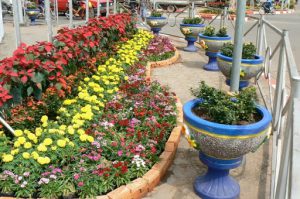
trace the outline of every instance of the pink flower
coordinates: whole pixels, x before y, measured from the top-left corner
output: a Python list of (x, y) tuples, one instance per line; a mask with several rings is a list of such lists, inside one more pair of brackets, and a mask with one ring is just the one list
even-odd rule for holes
[(84, 183), (82, 181), (78, 183), (79, 188), (80, 187), (84, 185)]
[(118, 156), (122, 156), (123, 152), (124, 151), (120, 150), (117, 152)]
[(74, 179), (77, 180), (80, 178), (80, 174), (74, 174)]

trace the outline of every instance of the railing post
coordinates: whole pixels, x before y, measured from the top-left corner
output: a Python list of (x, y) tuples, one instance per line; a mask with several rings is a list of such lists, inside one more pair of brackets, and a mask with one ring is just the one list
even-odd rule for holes
[(52, 30), (52, 22), (50, 10), (50, 0), (45, 0), (45, 13), (46, 21), (48, 28), (48, 42), (52, 42), (53, 33)]
[(12, 1), (13, 5), (13, 15), (14, 25), (16, 40), (16, 48), (18, 48), (19, 47), (21, 43), (21, 39), (20, 28), (19, 19), (18, 12), (19, 12), (17, 0), (14, 0)]
[[(1, 43), (4, 36), (5, 31), (4, 30), (3, 18), (1, 12), (2, 14), (2, 6), (0, 6), (0, 43)], [(1, 0), (0, 1), (0, 5), (2, 5), (2, 4)]]
[(100, 6), (99, 8), (100, 4), (100, 0), (97, 0), (97, 17), (101, 16), (100, 15)]
[(73, 5), (72, 0), (69, 0), (69, 28), (73, 28)]
[(224, 7), (224, 11), (223, 22), (223, 27), (226, 26), (227, 26), (227, 22), (228, 12), (228, 7)]
[(109, 0), (106, 0), (106, 17), (110, 16), (109, 15)]
[(85, 9), (86, 13), (86, 20), (84, 21), (88, 22), (89, 18), (89, 0), (87, 0), (85, 1), (86, 11)]
[(264, 21), (264, 16), (261, 16), (259, 23), (259, 24), (258, 28), (259, 26), (258, 32), (259, 30), (258, 38), (257, 53), (260, 55), (262, 55), (263, 51), (263, 44), (265, 35), (264, 34), (264, 24), (263, 19)]
[(117, 4), (116, 6), (117, 2), (118, 1), (114, 0), (113, 3), (113, 14), (117, 14)]

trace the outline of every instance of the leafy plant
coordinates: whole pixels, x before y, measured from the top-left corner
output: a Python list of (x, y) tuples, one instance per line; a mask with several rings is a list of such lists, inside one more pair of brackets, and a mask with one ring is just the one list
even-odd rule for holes
[(27, 9), (37, 9), (36, 3), (32, 2), (29, 2), (27, 5)]
[(255, 122), (259, 118), (256, 110), (255, 103), (257, 99), (256, 91), (254, 87), (250, 87), (243, 90), (237, 94), (233, 96), (227, 94), (221, 91), (207, 85), (202, 81), (197, 89), (191, 89), (191, 91), (194, 96), (203, 100), (201, 104), (200, 102), (197, 107), (193, 110), (196, 114), (204, 119), (214, 122), (223, 124), (238, 125), (246, 124)]
[[(255, 45), (251, 42), (249, 43), (245, 43), (243, 44), (242, 59), (255, 59), (256, 49)], [(220, 50), (222, 54), (229, 57), (233, 57), (233, 54), (234, 44), (230, 43), (226, 43)]]
[(151, 17), (162, 17), (162, 12), (160, 12), (155, 10), (151, 12)]
[(194, 17), (196, 18), (184, 18), (182, 22), (184, 24), (199, 24), (203, 23), (203, 19), (198, 17)]
[(227, 35), (227, 29), (224, 25), (224, 27), (221, 27), (216, 35), (216, 36), (221, 37), (226, 37)]
[(203, 34), (203, 35), (211, 37), (215, 35), (215, 28), (212, 26), (209, 26), (205, 27)]

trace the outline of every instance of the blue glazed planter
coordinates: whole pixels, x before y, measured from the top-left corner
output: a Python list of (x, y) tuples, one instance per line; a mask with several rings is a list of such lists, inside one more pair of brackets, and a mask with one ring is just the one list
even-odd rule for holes
[(184, 48), (185, 51), (192, 52), (196, 52), (198, 49), (194, 46), (194, 42), (197, 41), (198, 36), (201, 31), (202, 31), (205, 26), (204, 24), (180, 24), (180, 29), (183, 35), (184, 33), (185, 37), (185, 38), (188, 42), (188, 44), (186, 48)]
[(151, 27), (151, 31), (155, 34), (159, 34), (159, 32), (163, 26), (165, 26), (167, 23), (167, 18), (165, 17), (146, 17), (146, 23)]
[(31, 23), (34, 23), (36, 19), (40, 12), (40, 10), (38, 9), (26, 9), (25, 11), (27, 15), (31, 21)]
[(224, 44), (229, 42), (231, 41), (231, 37), (227, 35), (226, 37), (219, 37), (215, 36), (215, 37), (206, 36), (202, 34), (199, 34), (200, 43), (207, 45), (206, 54), (209, 58), (209, 60), (207, 64), (202, 67), (206, 70), (211, 71), (218, 71), (220, 70), (218, 66), (217, 59), (217, 55), (220, 49)]
[[(243, 59), (242, 58), (240, 67), (241, 72), (240, 73), (240, 87), (243, 87), (243, 85), (248, 85), (248, 81), (252, 78), (256, 76), (259, 72), (263, 70), (263, 64), (264, 60), (263, 56), (255, 55), (255, 59)], [(219, 68), (223, 74), (227, 79), (228, 80), (230, 79), (230, 73), (232, 65), (232, 61), (233, 59), (234, 58), (223, 55), (219, 52), (217, 55), (217, 61)]]
[(257, 106), (257, 110), (263, 119), (255, 123), (247, 125), (227, 125), (211, 122), (203, 119), (194, 114), (192, 110), (200, 103), (202, 103), (202, 99), (195, 99), (186, 103), (183, 108), (185, 128), (189, 135), (195, 142), (199, 151), (200, 160), (209, 167), (208, 172), (203, 176), (197, 178), (194, 184), (194, 189), (197, 194), (204, 199), (233, 199), (238, 198), (240, 191), (239, 185), (233, 178), (229, 176), (229, 170), (239, 166), (242, 160), (243, 155), (256, 150), (264, 141), (269, 134), (270, 130), (270, 125), (272, 118), (270, 113), (263, 106)]

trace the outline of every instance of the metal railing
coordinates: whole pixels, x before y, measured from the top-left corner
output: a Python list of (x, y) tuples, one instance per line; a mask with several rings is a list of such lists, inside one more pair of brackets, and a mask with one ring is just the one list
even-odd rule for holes
[[(297, 131), (296, 125), (299, 125), (299, 115), (300, 110), (299, 106), (300, 92), (300, 77), (293, 54), (289, 37), (287, 30), (282, 30), (273, 25), (262, 16), (261, 17), (247, 16), (256, 21), (245, 33), (244, 36), (248, 35), (257, 26), (257, 32), (256, 43), (258, 48), (257, 53), (261, 55), (265, 55), (264, 72), (259, 74), (256, 80), (263, 74), (266, 79), (271, 79), (271, 75), (270, 68), (272, 59), (278, 54), (278, 62), (275, 93), (273, 97), (271, 91), (271, 85), (269, 84), (269, 93), (271, 105), (270, 108), (273, 117), (272, 126), (273, 131), (272, 162), (272, 166), (271, 199), (296, 199), (300, 198), (300, 193), (296, 188), (299, 183), (296, 179), (300, 174), (299, 165), (296, 159), (295, 155), (299, 153), (299, 146), (300, 142), (299, 137), (299, 132), (295, 135)], [(277, 34), (280, 38), (273, 51), (267, 40), (266, 28), (267, 28)], [(259, 81), (256, 81), (258, 85), (259, 87)], [(298, 153), (296, 148), (298, 144)], [(299, 139), (294, 139), (296, 137)]]

